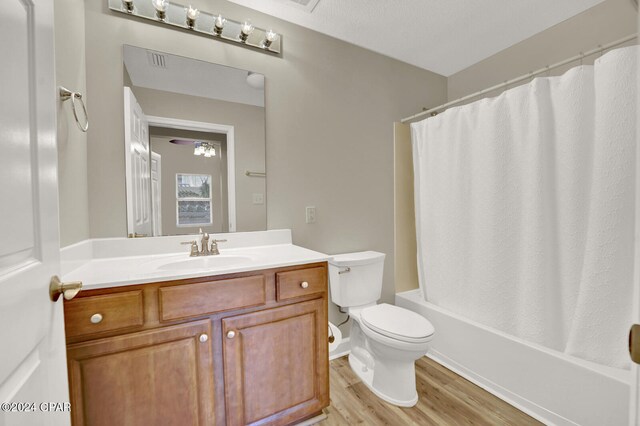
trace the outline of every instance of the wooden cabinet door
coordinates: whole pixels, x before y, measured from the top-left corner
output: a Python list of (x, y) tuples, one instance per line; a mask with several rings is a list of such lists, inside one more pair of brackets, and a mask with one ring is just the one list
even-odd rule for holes
[(74, 426), (87, 425), (110, 426), (173, 425), (180, 426), (213, 424), (213, 378), (211, 340), (211, 325), (209, 320), (195, 322), (76, 344), (68, 346), (68, 358), (73, 422)]
[(320, 411), (329, 404), (328, 354), (327, 333), (326, 299), (317, 299), (283, 307), (222, 319), (225, 386), (225, 402), (228, 425), (260, 424), (283, 425), (310, 416)]

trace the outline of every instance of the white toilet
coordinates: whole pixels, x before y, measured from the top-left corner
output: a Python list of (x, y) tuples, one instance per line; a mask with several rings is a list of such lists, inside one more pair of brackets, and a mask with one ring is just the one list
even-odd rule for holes
[(385, 254), (371, 251), (336, 255), (329, 262), (329, 275), (331, 298), (334, 303), (346, 309), (353, 320), (350, 333), (351, 352), (349, 358), (350, 366), (374, 394), (392, 404), (405, 407), (414, 406), (418, 400), (415, 378), (415, 361), (426, 354), (429, 342), (434, 334), (434, 327), (427, 319), (418, 314), (403, 308), (384, 303), (376, 304), (381, 296), (383, 270)]

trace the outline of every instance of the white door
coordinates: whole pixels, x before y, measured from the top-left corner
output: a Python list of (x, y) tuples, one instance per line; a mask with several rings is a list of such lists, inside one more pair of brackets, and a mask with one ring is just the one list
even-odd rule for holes
[[(640, 165), (640, 131), (637, 132), (636, 156), (636, 206), (635, 241), (634, 289), (633, 312), (633, 320), (635, 324), (640, 324), (640, 173), (638, 173)], [(632, 363), (631, 371), (632, 375), (630, 405), (630, 419), (629, 424), (632, 426), (640, 426), (640, 364)], [(637, 108), (637, 124), (640, 123), (640, 108)], [(638, 64), (638, 84), (640, 87), (640, 64)], [(640, 29), (640, 14), (637, 15), (638, 29)], [(640, 89), (638, 92), (637, 105), (640, 105)]]
[[(2, 92), (0, 99), (0, 273), (0, 401), (0, 425), (64, 425), (70, 423), (62, 301), (50, 302), (48, 290), (51, 277), (59, 272), (58, 201), (57, 174), (56, 123), (55, 117), (56, 95), (54, 68), (53, 0), (4, 0), (0, 9), (0, 57), (5, 58), (0, 69)], [(57, 407), (47, 403), (61, 403)]]
[(124, 103), (125, 153), (128, 233), (130, 237), (152, 236), (152, 223), (150, 194), (151, 190), (150, 179), (150, 162), (149, 129), (148, 121), (130, 88), (124, 87)]
[(162, 176), (161, 159), (161, 155), (152, 151), (151, 154), (151, 177), (152, 199), (153, 236), (162, 236), (162, 213), (161, 206), (162, 208), (161, 187), (162, 189), (161, 180)]
[[(636, 175), (636, 216), (635, 245), (635, 260), (633, 314), (633, 320), (635, 324), (640, 324), (640, 197), (640, 174)], [(640, 426), (640, 365), (634, 362), (631, 367), (631, 374), (632, 376), (630, 394), (630, 417), (629, 426)], [(640, 149), (638, 149), (637, 158), (640, 165)], [(638, 333), (633, 337), (638, 340)]]
[[(636, 214), (635, 237), (635, 251), (634, 282), (633, 319), (635, 324), (640, 324), (640, 173), (636, 173)], [(632, 426), (640, 426), (640, 365), (636, 362), (640, 361), (636, 358), (634, 363), (632, 363), (631, 370), (632, 377), (630, 397), (630, 419), (629, 424)], [(636, 156), (637, 160), (636, 167), (640, 164), (640, 133), (639, 135)], [(640, 333), (634, 333), (635, 347), (638, 343), (637, 341), (640, 337)], [(638, 111), (640, 121), (640, 108)]]

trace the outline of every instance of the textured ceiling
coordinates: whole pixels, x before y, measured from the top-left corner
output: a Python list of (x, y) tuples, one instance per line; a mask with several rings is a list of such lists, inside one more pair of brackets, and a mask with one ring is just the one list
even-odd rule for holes
[(286, 5), (289, 0), (230, 0), (236, 3), (328, 35), (419, 67), (447, 76), (451, 75), (600, 3), (605, 0), (321, 0), (311, 14)]

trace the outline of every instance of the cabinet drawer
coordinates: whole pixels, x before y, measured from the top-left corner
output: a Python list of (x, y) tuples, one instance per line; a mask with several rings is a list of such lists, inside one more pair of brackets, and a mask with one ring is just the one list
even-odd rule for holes
[(159, 288), (159, 295), (160, 317), (162, 321), (167, 321), (210, 314), (223, 311), (262, 305), (266, 304), (266, 296), (265, 279), (263, 275), (258, 275), (247, 277), (221, 280), (192, 284), (164, 287)]
[(278, 301), (309, 295), (309, 294), (322, 293), (326, 291), (326, 269), (323, 267), (315, 267), (306, 269), (296, 270), (277, 273), (277, 297)]
[(143, 306), (143, 296), (141, 290), (137, 290), (110, 294), (78, 298), (64, 302), (66, 337), (72, 337), (139, 326), (143, 325), (144, 321)]

